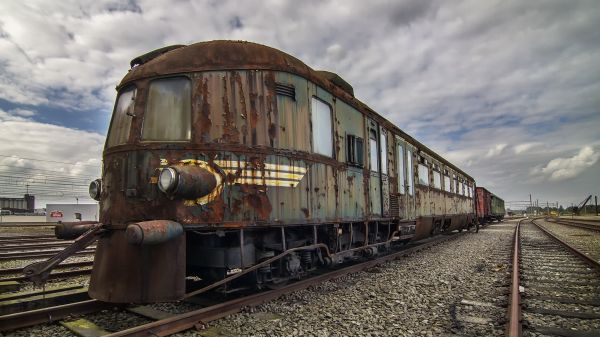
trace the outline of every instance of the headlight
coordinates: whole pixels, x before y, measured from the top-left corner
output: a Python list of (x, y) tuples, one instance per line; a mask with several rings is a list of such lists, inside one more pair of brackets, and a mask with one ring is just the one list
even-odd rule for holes
[(91, 198), (97, 201), (101, 200), (100, 199), (101, 191), (101, 179), (97, 179), (93, 181), (92, 181), (89, 186), (89, 194)]
[(177, 171), (171, 167), (161, 170), (159, 177), (158, 186), (160, 190), (167, 194), (171, 192), (175, 189), (177, 185), (178, 175)]

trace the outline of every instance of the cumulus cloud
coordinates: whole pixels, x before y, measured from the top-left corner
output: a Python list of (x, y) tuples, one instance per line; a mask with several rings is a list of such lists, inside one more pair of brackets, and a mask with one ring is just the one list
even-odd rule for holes
[(552, 181), (557, 181), (564, 180), (575, 177), (583, 171), (596, 163), (600, 157), (600, 153), (599, 153), (589, 146), (585, 146), (577, 154), (572, 157), (566, 158), (556, 158), (547, 163), (546, 167), (535, 169), (533, 173), (540, 173), (545, 175)]
[[(507, 199), (520, 200), (534, 190), (550, 198), (557, 194), (579, 195), (586, 186), (599, 186), (584, 174), (572, 179), (568, 186), (535, 182), (529, 172), (532, 167), (544, 168), (555, 158), (569, 159), (587, 143), (594, 149), (600, 147), (597, 132), (600, 122), (600, 76), (598, 72), (600, 56), (600, 8), (595, 0), (568, 1), (516, 0), (489, 2), (462, 0), (450, 2), (438, 0), (417, 0), (353, 2), (339, 0), (323, 1), (182, 1), (150, 0), (130, 1), (98, 0), (32, 1), (0, 1), (0, 99), (15, 105), (23, 105), (35, 115), (19, 114), (10, 107), (7, 119), (27, 118), (45, 124), (42, 106), (47, 105), (87, 113), (100, 111), (108, 115), (115, 97), (114, 87), (127, 72), (130, 58), (166, 45), (217, 39), (237, 39), (253, 41), (279, 48), (301, 59), (313, 68), (334, 71), (354, 86), (356, 96), (404, 130), (464, 168), (484, 185), (493, 186)], [(598, 168), (593, 163), (586, 172)]]

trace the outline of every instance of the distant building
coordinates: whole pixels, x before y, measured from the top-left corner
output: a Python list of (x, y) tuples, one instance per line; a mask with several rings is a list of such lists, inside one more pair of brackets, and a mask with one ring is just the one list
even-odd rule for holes
[(56, 222), (60, 221), (65, 222), (88, 221), (99, 221), (99, 204), (46, 204), (46, 222)]
[(33, 213), (35, 208), (35, 195), (25, 194), (23, 198), (3, 198), (5, 197), (0, 198), (0, 209), (5, 210), (11, 211), (13, 213)]

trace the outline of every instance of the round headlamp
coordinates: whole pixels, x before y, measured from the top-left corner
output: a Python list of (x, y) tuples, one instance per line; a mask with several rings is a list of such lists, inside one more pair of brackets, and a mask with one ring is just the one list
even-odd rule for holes
[(158, 181), (158, 186), (161, 191), (168, 194), (174, 190), (177, 186), (178, 174), (176, 170), (170, 167), (161, 170)]
[(89, 186), (89, 194), (91, 198), (97, 201), (101, 200), (100, 199), (101, 191), (101, 179), (97, 179), (93, 181), (92, 181)]

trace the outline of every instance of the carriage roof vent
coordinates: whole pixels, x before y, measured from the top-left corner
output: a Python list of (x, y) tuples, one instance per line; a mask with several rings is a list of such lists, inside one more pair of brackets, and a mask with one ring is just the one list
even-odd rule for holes
[(139, 56), (131, 60), (130, 63), (131, 68), (135, 67), (136, 66), (144, 64), (157, 57), (163, 54), (176, 49), (187, 46), (185, 45), (170, 45), (172, 46), (168, 46), (151, 51), (145, 54)]
[(328, 80), (338, 87), (340, 88), (349, 94), (354, 98), (354, 94), (353, 87), (347, 82), (338, 75), (332, 72), (319, 70), (316, 72), (322, 77)]

